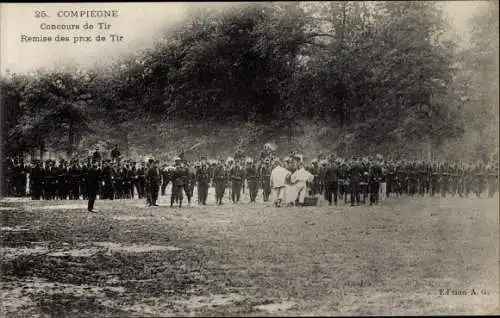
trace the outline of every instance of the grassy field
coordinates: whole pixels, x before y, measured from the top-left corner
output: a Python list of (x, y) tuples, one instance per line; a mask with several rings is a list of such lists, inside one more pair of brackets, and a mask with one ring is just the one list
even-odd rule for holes
[(392, 198), (375, 207), (326, 206), (322, 200), (318, 207), (276, 208), (266, 203), (248, 203), (186, 207), (181, 209), (168, 207), (168, 197), (161, 197), (160, 207), (147, 208), (142, 200), (97, 201), (98, 213), (87, 213), (85, 201), (40, 201), (5, 199), (1, 202), (2, 247), (1, 270), (1, 314), (5, 316), (146, 316), (341, 315), (447, 314), (499, 314), (499, 214), (498, 197), (492, 199)]

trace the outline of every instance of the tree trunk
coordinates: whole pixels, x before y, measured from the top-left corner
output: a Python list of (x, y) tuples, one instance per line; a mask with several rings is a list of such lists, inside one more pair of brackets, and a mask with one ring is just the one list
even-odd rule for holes
[(128, 131), (126, 128), (123, 133), (124, 149), (125, 157), (129, 158), (129, 148), (128, 135)]
[(288, 142), (290, 145), (293, 141), (293, 124), (291, 120), (288, 120), (287, 127), (287, 132)]
[(74, 133), (74, 129), (72, 121), (70, 121), (69, 126), (68, 140), (67, 159), (70, 160), (72, 156), (73, 152)]
[(43, 161), (44, 159), (43, 160), (45, 149), (45, 145), (43, 141), (40, 141), (39, 145), (40, 155), (40, 160)]

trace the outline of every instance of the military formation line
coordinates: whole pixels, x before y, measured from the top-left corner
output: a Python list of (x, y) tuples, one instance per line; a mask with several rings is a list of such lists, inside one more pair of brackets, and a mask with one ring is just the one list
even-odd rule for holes
[(331, 205), (343, 200), (346, 205), (377, 204), (382, 196), (386, 197), (407, 195), (452, 196), (465, 197), (486, 195), (492, 198), (498, 190), (498, 163), (478, 164), (455, 162), (399, 161), (384, 160), (383, 156), (342, 158), (332, 155), (325, 158), (321, 157), (305, 162), (302, 155), (294, 154), (282, 159), (266, 148), (258, 159), (243, 156), (239, 151), (232, 157), (217, 160), (201, 157), (199, 161), (189, 163), (182, 155), (167, 163), (152, 159), (139, 162), (121, 159), (118, 149), (113, 149), (110, 159), (102, 159), (98, 151), (85, 160), (45, 160), (34, 160), (27, 166), (21, 160), (8, 158), (3, 166), (3, 196), (30, 196), (34, 200), (68, 200), (89, 199), (89, 211), (93, 210), (93, 202), (97, 197), (102, 200), (144, 198), (149, 206), (155, 206), (159, 195), (165, 196), (167, 186), (171, 183), (170, 205), (182, 206), (185, 196), (189, 205), (192, 201), (195, 187), (197, 187), (197, 203), (206, 206), (209, 188), (215, 187), (215, 204), (224, 204), (225, 193), (229, 193), (229, 201), (239, 203), (246, 186), (251, 202), (256, 202), (259, 192), (263, 202), (269, 201), (272, 191), (280, 187), (272, 176), (274, 170), (283, 169), (286, 185), (302, 181), (292, 177), (301, 169), (311, 174), (312, 178), (303, 180), (307, 186), (302, 193), (302, 200), (275, 195), (275, 204), (306, 205), (316, 204), (314, 199), (322, 195)]

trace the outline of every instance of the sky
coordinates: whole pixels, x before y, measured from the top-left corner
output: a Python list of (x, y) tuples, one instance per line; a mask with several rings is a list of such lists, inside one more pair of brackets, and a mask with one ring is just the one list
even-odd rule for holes
[[(189, 6), (200, 4), (183, 2), (155, 3), (114, 3), (4, 3), (0, 4), (0, 71), (3, 75), (7, 69), (16, 73), (28, 72), (43, 67), (50, 68), (62, 63), (77, 63), (83, 66), (90, 66), (113, 59), (121, 54), (131, 52), (151, 46), (160, 30), (167, 29), (183, 19)], [(468, 31), (467, 20), (481, 7), (485, 5), (485, 1), (447, 1), (442, 4), (453, 28), (451, 32), (456, 35), (463, 35), (465, 40)], [(73, 11), (76, 10), (118, 10), (118, 18), (57, 18), (58, 11)], [(41, 24), (77, 24), (81, 26), (87, 22), (96, 26), (91, 30), (41, 30)], [(53, 42), (37, 42), (25, 43), (21, 42), (21, 35), (34, 37), (43, 36), (53, 36)], [(80, 36), (91, 36), (92, 42), (85, 42), (73, 43), (75, 35)], [(54, 38), (58, 34), (71, 37), (69, 42), (55, 42)], [(108, 30), (99, 30), (96, 24), (100, 22), (106, 22), (112, 25)], [(123, 40), (119, 42), (111, 42), (111, 34), (123, 35)], [(97, 35), (104, 35), (107, 39), (103, 42), (94, 41)], [(44, 18), (36, 17), (37, 12), (45, 11), (49, 17)]]

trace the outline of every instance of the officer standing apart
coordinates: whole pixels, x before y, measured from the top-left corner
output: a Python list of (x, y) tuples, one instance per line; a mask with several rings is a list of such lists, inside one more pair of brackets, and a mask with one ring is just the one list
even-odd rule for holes
[(98, 191), (99, 185), (99, 177), (100, 179), (99, 171), (97, 168), (97, 162), (93, 161), (91, 166), (88, 168), (86, 176), (87, 185), (88, 205), (88, 211), (91, 212), (97, 212), (95, 211), (94, 210), (94, 203), (96, 199)]

